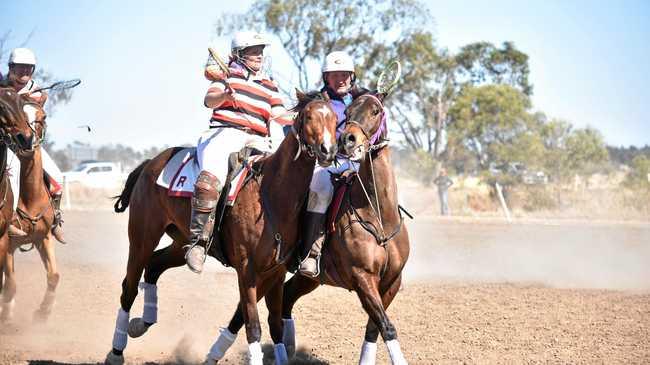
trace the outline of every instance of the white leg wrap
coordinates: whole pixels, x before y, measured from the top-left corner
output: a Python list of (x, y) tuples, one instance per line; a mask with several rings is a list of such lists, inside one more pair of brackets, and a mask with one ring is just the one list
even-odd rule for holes
[(1, 307), (0, 314), (0, 318), (3, 320), (8, 320), (13, 318), (13, 310), (15, 306), (15, 299), (10, 300), (12, 301), (4, 302), (3, 300)]
[(377, 343), (373, 343), (365, 341), (362, 346), (360, 358), (359, 365), (373, 365), (376, 363)]
[(406, 365), (407, 363), (406, 359), (405, 359), (400, 347), (399, 343), (396, 339), (385, 342), (391, 359), (391, 363), (394, 365)]
[(293, 319), (283, 319), (283, 336), (282, 341), (285, 346), (289, 348), (289, 347), (295, 349), (296, 345), (296, 341), (295, 324)]
[(252, 365), (263, 365), (263, 354), (260, 343), (258, 342), (254, 342), (249, 344), (248, 349), (249, 347), (249, 364)]
[(144, 308), (142, 317), (143, 321), (149, 324), (157, 323), (157, 311), (158, 309), (157, 304), (158, 300), (157, 293), (157, 285), (151, 284), (144, 282), (139, 283), (139, 289), (143, 289), (144, 293)]
[(117, 315), (116, 326), (113, 339), (113, 348), (119, 350), (124, 350), (127, 344), (127, 340), (128, 336), (127, 334), (129, 319), (129, 313), (120, 308)]
[(279, 343), (274, 345), (275, 364), (278, 365), (284, 365), (288, 364), (288, 358), (286, 349), (283, 343)]
[(220, 331), (220, 335), (216, 342), (212, 346), (207, 356), (210, 359), (218, 361), (224, 357), (226, 352), (231, 346), (234, 342), (237, 336), (237, 335), (232, 333), (226, 328), (221, 328)]

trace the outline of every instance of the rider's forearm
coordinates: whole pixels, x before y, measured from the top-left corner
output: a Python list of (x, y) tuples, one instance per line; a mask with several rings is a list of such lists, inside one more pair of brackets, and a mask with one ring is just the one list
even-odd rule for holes
[(223, 104), (229, 96), (226, 92), (220, 91), (214, 91), (207, 93), (204, 99), (204, 105), (209, 108), (213, 108), (211, 109), (217, 108)]

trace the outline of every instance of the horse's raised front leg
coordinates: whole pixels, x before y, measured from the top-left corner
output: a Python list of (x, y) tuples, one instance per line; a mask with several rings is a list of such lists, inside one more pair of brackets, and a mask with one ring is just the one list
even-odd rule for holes
[[(379, 330), (386, 344), (391, 359), (391, 363), (395, 365), (407, 364), (399, 344), (395, 327), (390, 321), (386, 313), (382, 299), (379, 293), (377, 280), (369, 274), (359, 274), (355, 281), (355, 289), (363, 307), (370, 319)], [(370, 358), (372, 347), (365, 350), (368, 351), (367, 358)]]
[(111, 364), (124, 364), (123, 352), (127, 344), (128, 337), (129, 317), (129, 313), (138, 292), (138, 285), (143, 272), (144, 268), (149, 262), (153, 252), (164, 232), (164, 226), (162, 221), (158, 222), (149, 221), (147, 225), (137, 221), (143, 217), (135, 217), (133, 210), (130, 212), (129, 231), (129, 238), (130, 244), (126, 275), (123, 280), (120, 301), (121, 306), (117, 314), (116, 324), (112, 344), (112, 349), (108, 354), (104, 363)]
[[(367, 324), (359, 362), (360, 365), (372, 365), (376, 363), (377, 340), (379, 333), (379, 329), (371, 318), (369, 318)], [(382, 292), (382, 300), (384, 309), (387, 310), (399, 290), (401, 283), (401, 273), (397, 278), (383, 294)]]
[(297, 344), (296, 337), (295, 324), (292, 315), (293, 308), (296, 302), (303, 296), (313, 291), (319, 286), (319, 282), (305, 277), (301, 275), (295, 275), (285, 283), (284, 282), (282, 308), (283, 328), (283, 342), (290, 357), (294, 356)]
[(159, 250), (155, 250), (149, 263), (145, 268), (144, 275), (144, 282), (139, 282), (139, 288), (144, 292), (144, 307), (142, 317), (136, 317), (129, 320), (128, 332), (129, 337), (136, 338), (142, 336), (148, 329), (152, 325), (157, 322), (158, 305), (157, 286), (157, 282), (159, 278), (167, 269), (181, 266), (185, 264), (184, 252), (182, 248), (182, 243), (174, 241), (171, 245)]
[(36, 243), (36, 246), (45, 269), (46, 270), (47, 286), (43, 299), (38, 309), (34, 313), (34, 320), (39, 321), (43, 321), (47, 320), (55, 304), (56, 291), (60, 278), (59, 272), (58, 272), (54, 247), (55, 243), (51, 238), (51, 234), (48, 234), (41, 243)]
[(15, 278), (15, 269), (14, 254), (17, 247), (11, 244), (10, 245), (5, 257), (4, 268), (4, 283), (2, 293), (1, 303), (0, 322), (9, 322), (13, 317), (13, 310), (15, 306), (16, 283)]

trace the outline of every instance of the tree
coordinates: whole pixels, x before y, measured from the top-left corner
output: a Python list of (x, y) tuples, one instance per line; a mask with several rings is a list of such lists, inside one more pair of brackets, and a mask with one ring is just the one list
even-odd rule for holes
[(489, 84), (505, 84), (517, 89), (526, 95), (532, 94), (532, 86), (528, 81), (528, 55), (516, 49), (513, 43), (505, 41), (501, 49), (487, 42), (473, 43), (465, 46), (455, 55), (444, 49), (436, 50), (432, 35), (427, 32), (420, 32), (405, 38), (399, 43), (395, 53), (403, 61), (405, 73), (403, 81), (393, 97), (398, 100), (393, 104), (393, 114), (399, 122), (400, 132), (404, 135), (406, 145), (413, 151), (423, 149), (429, 152), (434, 159), (440, 160), (444, 141), (445, 130), (450, 121), (449, 111), (465, 88)]
[(475, 159), (480, 169), (485, 170), (496, 165), (501, 165), (517, 162), (522, 163), (537, 162), (543, 153), (543, 143), (537, 131), (535, 120), (528, 110), (532, 105), (527, 95), (508, 85), (486, 85), (477, 87), (466, 87), (449, 111), (451, 122), (448, 132), (448, 142), (452, 156), (455, 150), (464, 150), (469, 152)]
[[(370, 1), (350, 0), (258, 0), (243, 14), (225, 14), (216, 21), (216, 34), (221, 35), (244, 29), (255, 29), (272, 33), (277, 36), (297, 71), (299, 87), (304, 90), (312, 88), (321, 78), (310, 72), (313, 68), (318, 67), (327, 54), (336, 50), (348, 52), (357, 62), (357, 77), (361, 80), (375, 71), (379, 61), (385, 59), (384, 55), (392, 48), (394, 44), (414, 33), (416, 29), (424, 28), (426, 23), (431, 17), (426, 6), (417, 1), (409, 0), (374, 0)], [(283, 90), (288, 90), (282, 83)]]

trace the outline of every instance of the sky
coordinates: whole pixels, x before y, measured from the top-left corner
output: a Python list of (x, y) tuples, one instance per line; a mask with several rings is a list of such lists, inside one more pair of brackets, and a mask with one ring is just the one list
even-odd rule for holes
[[(20, 45), (31, 33), (27, 46), (35, 51), (39, 65), (61, 79), (80, 78), (82, 83), (75, 91), (71, 102), (58, 108), (48, 119), (48, 136), (58, 149), (75, 140), (96, 145), (121, 143), (139, 149), (194, 143), (207, 125), (210, 113), (202, 104), (209, 82), (203, 78), (203, 69), (207, 56), (207, 46), (212, 46), (225, 55), (229, 50), (229, 39), (215, 36), (214, 24), (218, 17), (230, 12), (245, 12), (253, 1), (241, 0), (236, 2), (194, 1), (16, 1), (4, 0), (0, 14), (0, 34), (11, 31), (8, 47)], [(434, 18), (430, 26), (436, 37), (437, 46), (455, 52), (464, 45), (484, 40), (500, 46), (504, 41), (513, 41), (518, 49), (529, 55), (530, 80), (534, 87), (532, 100), (535, 110), (544, 111), (549, 117), (565, 119), (578, 128), (590, 126), (600, 130), (607, 144), (617, 146), (650, 145), (650, 121), (645, 112), (650, 103), (650, 2), (646, 1), (493, 1), (425, 1)], [(294, 75), (277, 41), (272, 47), (273, 68), (281, 75)], [(87, 132), (81, 125), (90, 125), (93, 131)], [(3, 63), (0, 72), (6, 75), (7, 67)]]

